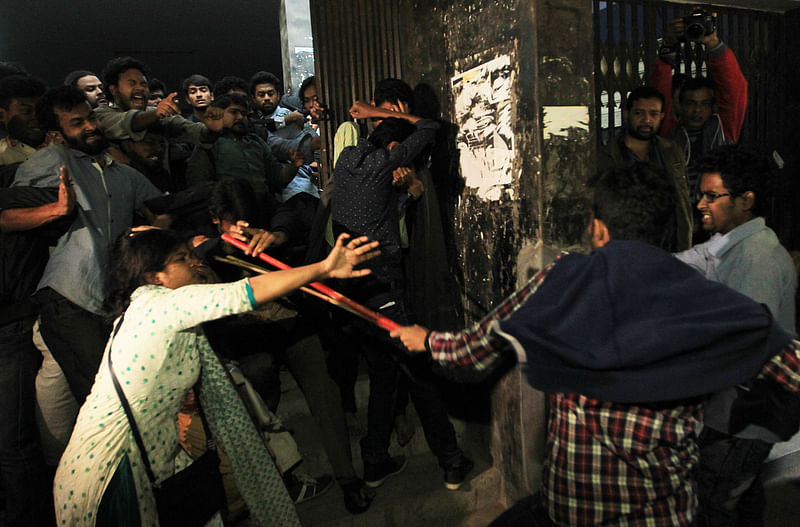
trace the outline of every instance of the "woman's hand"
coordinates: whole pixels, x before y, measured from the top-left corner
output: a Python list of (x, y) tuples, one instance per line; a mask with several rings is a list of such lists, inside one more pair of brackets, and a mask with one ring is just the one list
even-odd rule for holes
[(398, 328), (390, 332), (390, 336), (393, 338), (399, 338), (403, 344), (409, 351), (416, 352), (422, 352), (426, 351), (426, 344), (427, 336), (429, 332), (427, 328), (417, 325)]
[(359, 237), (351, 240), (346, 244), (344, 243), (350, 236), (346, 233), (339, 236), (334, 247), (327, 257), (323, 261), (323, 267), (328, 278), (351, 278), (364, 276), (372, 272), (368, 269), (354, 269), (354, 267), (379, 255), (381, 251), (375, 250), (379, 243), (378, 241), (369, 242), (366, 236)]

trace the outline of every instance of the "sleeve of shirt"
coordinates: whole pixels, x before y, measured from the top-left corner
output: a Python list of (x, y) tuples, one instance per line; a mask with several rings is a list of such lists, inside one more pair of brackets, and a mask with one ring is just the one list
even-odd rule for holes
[(297, 150), (302, 154), (306, 163), (313, 161), (313, 152), (311, 149), (311, 141), (313, 138), (312, 134), (305, 132), (298, 137), (293, 139), (286, 139), (268, 131), (267, 136), (267, 142), (274, 156), (280, 161), (287, 162), (291, 160), (290, 150)]
[(759, 379), (766, 379), (781, 385), (785, 390), (796, 393), (800, 393), (800, 341), (794, 340), (790, 344), (763, 366), (758, 376)]
[(735, 143), (738, 142), (745, 117), (747, 105), (748, 82), (744, 76), (734, 53), (722, 42), (718, 47), (708, 52), (708, 65), (716, 87), (715, 93), (716, 97), (718, 112), (722, 122), (725, 138)]
[(659, 131), (659, 135), (668, 139), (677, 124), (673, 111), (672, 90), (672, 83), (673, 67), (668, 63), (660, 58), (656, 58), (653, 67), (653, 71), (649, 80), (648, 85), (659, 90), (665, 98), (664, 115)]
[(95, 111), (99, 125), (108, 139), (113, 140), (131, 139), (135, 141), (139, 141), (143, 140), (148, 130), (143, 130), (136, 132), (132, 130), (132, 122), (136, 115), (140, 110), (119, 111), (113, 108), (100, 106)]
[(676, 253), (674, 255), (677, 259), (695, 269), (709, 279), (708, 270), (712, 264), (709, 262), (710, 256), (707, 250), (706, 243), (702, 243), (694, 246), (687, 250)]
[(187, 143), (195, 145), (203, 143), (213, 143), (216, 137), (212, 138), (213, 133), (209, 131), (203, 123), (190, 121), (179, 115), (175, 115), (158, 119), (166, 135), (170, 142)]
[(481, 320), (470, 328), (459, 332), (429, 332), (426, 341), (426, 345), (433, 359), (446, 367), (470, 367), (476, 370), (485, 370), (495, 363), (507, 347), (507, 341), (498, 333), (500, 320), (505, 320), (521, 307), (526, 300), (536, 292), (550, 271), (557, 264), (558, 259), (529, 280), (525, 285), (503, 301)]
[(270, 192), (277, 193), (286, 186), (284, 183), (282, 174), (284, 165), (279, 162), (276, 158), (268, 144), (259, 139), (263, 144), (263, 160), (265, 171), (265, 180)]
[(358, 145), (359, 136), (359, 130), (355, 123), (350, 121), (346, 121), (339, 126), (334, 137), (334, 150), (333, 165), (335, 166), (338, 160), (339, 156), (345, 148)]
[(394, 167), (408, 166), (412, 164), (415, 159), (426, 147), (434, 142), (439, 125), (436, 121), (429, 119), (422, 119), (416, 122), (416, 130), (398, 146), (391, 150), (389, 156), (389, 162)]
[(18, 167), (10, 187), (22, 186), (56, 188), (59, 186), (59, 181), (60, 167), (65, 164), (65, 160), (60, 156), (57, 150), (61, 148), (60, 146), (51, 146), (39, 151)]

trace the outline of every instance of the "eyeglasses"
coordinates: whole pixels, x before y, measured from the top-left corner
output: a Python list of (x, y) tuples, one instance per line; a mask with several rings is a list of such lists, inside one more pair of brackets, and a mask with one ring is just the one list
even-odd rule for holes
[(720, 194), (710, 191), (703, 192), (698, 192), (696, 197), (698, 202), (704, 200), (708, 203), (713, 203), (716, 199), (727, 196), (732, 195), (729, 193), (724, 193)]

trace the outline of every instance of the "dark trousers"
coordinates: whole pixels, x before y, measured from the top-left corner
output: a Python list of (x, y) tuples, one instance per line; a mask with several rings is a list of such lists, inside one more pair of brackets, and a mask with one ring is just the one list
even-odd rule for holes
[(697, 470), (699, 509), (699, 518), (698, 525), (702, 527), (759, 527), (765, 524), (766, 501), (760, 475), (761, 467), (773, 445), (763, 441), (737, 438), (706, 427), (699, 438), (700, 448), (700, 460)]
[(19, 320), (0, 326), (0, 482), (5, 494), (5, 525), (45, 525), (53, 510), (51, 485), (47, 480), (35, 419), (35, 377), (42, 357), (32, 342), (32, 320)]
[(63, 371), (71, 390), (79, 405), (83, 404), (91, 389), (103, 355), (111, 330), (111, 324), (105, 319), (78, 306), (50, 288), (46, 288), (36, 293), (36, 300), (41, 303), (40, 320), (40, 329), (43, 340)]
[[(378, 464), (389, 458), (388, 451), (394, 422), (398, 381), (402, 375), (408, 376), (408, 392), (419, 416), (427, 443), (437, 457), (442, 468), (447, 468), (461, 458), (462, 452), (458, 446), (456, 437), (429, 361), (425, 358), (409, 359), (405, 352), (401, 351), (385, 330), (359, 321), (357, 327), (367, 363), (370, 382), (367, 433), (361, 440), (361, 453), (364, 464)], [(367, 307), (403, 325), (408, 323), (403, 301), (398, 291), (389, 290), (372, 296), (363, 302)]]

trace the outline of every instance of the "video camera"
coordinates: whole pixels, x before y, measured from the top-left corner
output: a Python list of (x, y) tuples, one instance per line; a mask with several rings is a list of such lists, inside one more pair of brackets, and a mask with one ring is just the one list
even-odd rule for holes
[(703, 37), (712, 34), (716, 29), (716, 13), (709, 12), (698, 5), (689, 15), (682, 17), (685, 27), (684, 36), (684, 40), (697, 42)]

